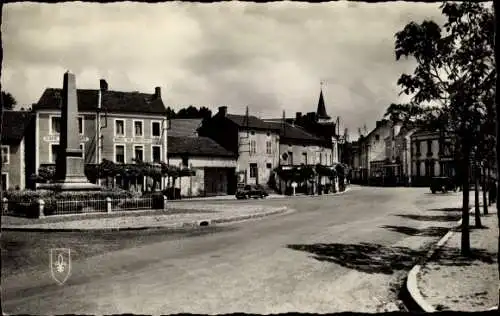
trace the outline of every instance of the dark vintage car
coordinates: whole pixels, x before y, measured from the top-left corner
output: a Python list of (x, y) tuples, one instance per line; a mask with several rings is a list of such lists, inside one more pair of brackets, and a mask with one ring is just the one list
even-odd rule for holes
[(449, 191), (453, 191), (456, 192), (457, 188), (454, 182), (451, 178), (447, 177), (433, 177), (431, 181), (430, 188), (430, 189), (433, 194), (439, 191), (445, 193)]
[(258, 185), (246, 185), (238, 189), (235, 195), (237, 199), (262, 198), (264, 198), (268, 196), (268, 194), (262, 186)]

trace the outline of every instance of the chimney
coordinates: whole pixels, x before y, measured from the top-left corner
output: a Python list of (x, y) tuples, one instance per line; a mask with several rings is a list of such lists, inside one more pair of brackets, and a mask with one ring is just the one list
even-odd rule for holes
[(302, 116), (302, 113), (300, 112), (296, 112), (296, 120), (300, 120)]
[(155, 99), (161, 99), (161, 87), (155, 87), (155, 95), (154, 93)]
[(103, 91), (107, 91), (108, 89), (108, 85), (106, 81), (107, 80), (101, 79), (100, 80), (100, 90)]
[(219, 112), (220, 116), (225, 117), (227, 113), (227, 106), (220, 106), (218, 109), (218, 114)]

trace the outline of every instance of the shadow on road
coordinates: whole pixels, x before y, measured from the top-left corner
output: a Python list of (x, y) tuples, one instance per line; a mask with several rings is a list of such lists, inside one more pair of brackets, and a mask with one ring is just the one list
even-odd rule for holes
[(484, 249), (475, 248), (471, 249), (471, 255), (467, 257), (462, 256), (459, 248), (443, 248), (437, 252), (431, 257), (430, 261), (439, 265), (448, 266), (469, 266), (474, 263), (481, 262), (489, 264), (494, 264), (496, 261), (497, 254), (493, 252), (490, 252)]
[(441, 222), (454, 221), (458, 221), (461, 217), (461, 215), (459, 214), (436, 215), (426, 215), (404, 214), (396, 214), (393, 216), (397, 216), (402, 217), (408, 219), (419, 221), (430, 221)]
[(331, 244), (288, 245), (287, 247), (294, 250), (298, 250), (308, 252), (314, 254), (313, 258), (320, 261), (325, 261), (335, 263), (344, 267), (367, 273), (392, 274), (397, 270), (410, 270), (413, 266), (426, 251), (418, 251), (403, 247), (387, 247), (377, 244), (364, 243), (356, 244), (347, 244), (333, 243)]
[(50, 258), (50, 249), (63, 247), (71, 249), (72, 259), (77, 260), (84, 260), (89, 257), (120, 250), (144, 246), (167, 241), (173, 241), (181, 239), (203, 237), (216, 234), (235, 231), (237, 227), (221, 226), (211, 226), (207, 227), (168, 229), (155, 229), (120, 231), (98, 231), (76, 232), (18, 232), (14, 231), (2, 232), (0, 242), (2, 265), (2, 273), (13, 274), (48, 267)]
[(399, 226), (385, 225), (380, 227), (382, 228), (411, 236), (434, 237), (440, 237), (445, 235), (450, 229), (446, 227), (428, 227), (420, 229), (406, 226)]
[(460, 208), (437, 208), (433, 209), (429, 209), (426, 211), (431, 211), (448, 212), (460, 212), (463, 210)]

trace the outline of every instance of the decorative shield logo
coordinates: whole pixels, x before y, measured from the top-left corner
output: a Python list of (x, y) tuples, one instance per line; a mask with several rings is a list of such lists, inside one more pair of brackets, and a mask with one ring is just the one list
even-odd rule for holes
[(50, 263), (51, 273), (54, 280), (60, 285), (64, 284), (69, 277), (71, 272), (71, 253), (69, 248), (51, 248), (50, 251)]

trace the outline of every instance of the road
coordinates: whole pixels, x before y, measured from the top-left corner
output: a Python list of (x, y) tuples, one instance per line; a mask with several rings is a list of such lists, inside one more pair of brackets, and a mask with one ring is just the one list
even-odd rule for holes
[[(396, 299), (396, 290), (409, 270), (430, 245), (446, 233), (446, 228), (454, 225), (459, 212), (445, 208), (460, 207), (461, 193), (431, 195), (426, 188), (383, 188), (353, 187), (351, 191), (335, 196), (299, 197), (258, 201), (235, 201), (230, 203), (260, 203), (272, 205), (286, 205), (297, 210), (291, 214), (232, 224), (225, 229), (215, 230), (208, 234), (168, 236), (148, 240), (142, 231), (135, 232), (140, 243), (127, 245), (122, 249), (73, 260), (71, 277), (61, 287), (52, 280), (48, 268), (2, 276), (2, 297), (3, 311), (10, 314), (99, 314), (122, 313), (150, 314), (191, 313), (216, 314), (237, 312), (256, 313), (312, 312), (317, 313), (350, 311), (363, 312), (377, 312)], [(92, 247), (93, 241), (87, 236), (85, 242), (87, 247)]]

